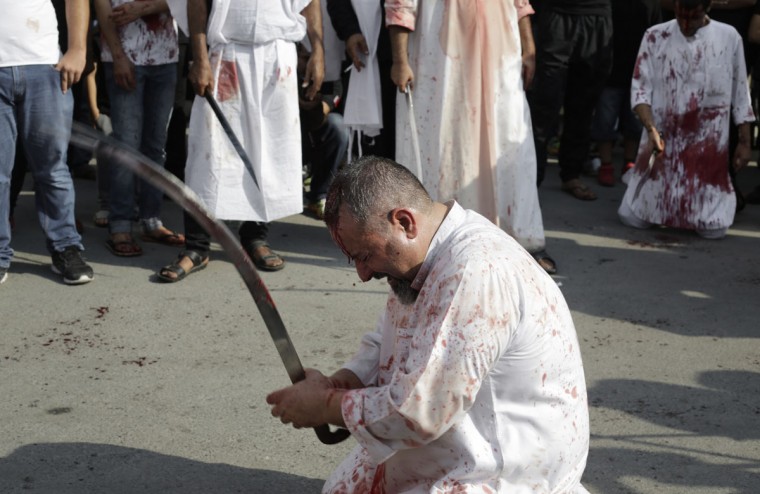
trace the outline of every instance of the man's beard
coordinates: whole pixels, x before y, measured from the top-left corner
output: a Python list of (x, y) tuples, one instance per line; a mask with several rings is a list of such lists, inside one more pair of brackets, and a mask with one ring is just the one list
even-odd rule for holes
[(405, 305), (411, 305), (415, 303), (418, 296), (419, 292), (413, 289), (410, 281), (402, 280), (395, 280), (395, 284), (392, 284), (391, 287), (393, 291), (396, 295), (401, 303)]
[(393, 291), (401, 303), (405, 305), (411, 305), (415, 303), (418, 296), (419, 292), (413, 289), (410, 281), (390, 277), (386, 274), (382, 273), (374, 273), (372, 278), (379, 279), (386, 278)]

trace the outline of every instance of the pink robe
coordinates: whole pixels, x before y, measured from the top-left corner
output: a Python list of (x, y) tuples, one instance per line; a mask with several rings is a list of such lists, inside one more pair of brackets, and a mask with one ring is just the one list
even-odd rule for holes
[[(536, 187), (536, 158), (529, 110), (522, 84), (522, 62), (518, 18), (533, 11), (527, 0), (506, 1), (466, 0), (387, 0), (386, 5), (386, 24), (401, 26), (412, 30), (409, 40), (409, 61), (415, 75), (414, 90), (414, 110), (419, 137), (423, 183), (435, 200), (444, 201), (454, 198), (465, 207), (474, 209), (504, 229), (529, 251), (541, 250), (545, 244), (543, 225)], [(406, 99), (402, 95), (397, 101), (396, 160), (414, 171), (416, 158), (412, 145)]]

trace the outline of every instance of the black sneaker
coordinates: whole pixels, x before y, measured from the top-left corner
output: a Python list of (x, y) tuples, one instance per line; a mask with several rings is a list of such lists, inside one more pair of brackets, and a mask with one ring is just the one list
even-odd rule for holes
[(0, 267), (0, 284), (4, 283), (7, 279), (8, 275), (7, 272), (8, 268), (4, 267)]
[(64, 283), (72, 285), (88, 283), (93, 280), (94, 275), (92, 268), (83, 261), (79, 249), (75, 246), (69, 246), (61, 252), (54, 252), (52, 256), (52, 271), (57, 274), (62, 275)]

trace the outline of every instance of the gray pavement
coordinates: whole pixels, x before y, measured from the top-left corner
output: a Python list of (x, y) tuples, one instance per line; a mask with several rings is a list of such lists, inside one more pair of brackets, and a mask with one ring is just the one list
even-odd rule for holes
[[(117, 259), (105, 249), (106, 230), (95, 228), (91, 218), (96, 208), (94, 183), (77, 180), (77, 211), (85, 226), (86, 255), (96, 271), (96, 281), (84, 286), (66, 287), (52, 271), (29, 191), (20, 198), (13, 244), (17, 254), (6, 282), (0, 288), (0, 493), (317, 493), (328, 474), (353, 445), (323, 446), (311, 432), (286, 428), (269, 415), (264, 396), (289, 381), (253, 303), (233, 265), (217, 250), (208, 269), (172, 285), (155, 283), (153, 271), (174, 258), (178, 250), (144, 242), (145, 256)], [(540, 191), (549, 251), (561, 268), (557, 276), (574, 316), (582, 348), (589, 390), (592, 438), (584, 485), (593, 493), (755, 494), (760, 491), (760, 315), (760, 206), (747, 206), (724, 241), (705, 241), (690, 233), (668, 230), (635, 231), (620, 225), (615, 214), (624, 186), (604, 189), (587, 180), (601, 196), (596, 202), (581, 202), (560, 191), (556, 165), (551, 167)], [(362, 285), (319, 221), (300, 215), (273, 224), (271, 242), (288, 260), (284, 272), (262, 273), (305, 365), (331, 372), (347, 359), (384, 304), (386, 288), (381, 280)], [(164, 216), (169, 227), (181, 229), (181, 211), (167, 201)], [(760, 182), (760, 171), (755, 167), (741, 171), (740, 180), (746, 190)]]

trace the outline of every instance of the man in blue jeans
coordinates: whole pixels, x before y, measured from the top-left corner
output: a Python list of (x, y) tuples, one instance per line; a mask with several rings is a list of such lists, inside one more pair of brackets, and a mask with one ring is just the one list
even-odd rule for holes
[(0, 283), (5, 282), (12, 257), (9, 211), (10, 178), (15, 158), (16, 140), (21, 139), (35, 184), (35, 198), (39, 221), (47, 239), (47, 245), (52, 257), (52, 271), (61, 275), (66, 284), (83, 284), (93, 280), (93, 270), (81, 258), (83, 248), (80, 235), (76, 231), (74, 214), (75, 196), (73, 184), (66, 161), (67, 149), (71, 131), (73, 99), (69, 89), (80, 77), (85, 65), (87, 27), (90, 9), (86, 0), (67, 0), (68, 50), (61, 56), (54, 6), (49, 0), (26, 0), (22, 2), (6, 2), (0, 21), (0, 257)]
[[(174, 101), (179, 50), (176, 27), (167, 5), (161, 1), (94, 0), (103, 40), (101, 56), (111, 110), (111, 121), (115, 138), (161, 165), (165, 162), (165, 148), (168, 125)], [(114, 255), (128, 257), (142, 255), (142, 249), (132, 236), (132, 224), (137, 203), (142, 231), (142, 240), (162, 243), (166, 245), (179, 246), (184, 244), (185, 238), (163, 226), (160, 216), (163, 193), (146, 182), (136, 180), (133, 172), (122, 166), (110, 166), (109, 171), (109, 225), (110, 235), (106, 245)]]

